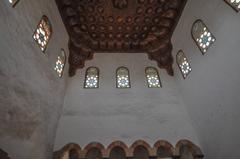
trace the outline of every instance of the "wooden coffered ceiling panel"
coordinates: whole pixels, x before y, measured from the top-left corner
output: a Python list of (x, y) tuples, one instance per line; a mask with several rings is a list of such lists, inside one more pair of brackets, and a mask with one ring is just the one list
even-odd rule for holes
[(94, 53), (100, 53), (104, 52), (111, 53), (146, 53), (149, 55), (149, 59), (157, 61), (159, 67), (166, 69), (169, 75), (173, 75), (172, 63), (173, 64), (171, 37), (177, 23), (187, 0), (56, 0), (61, 15), (70, 37), (69, 44), (69, 48), (70, 52), (69, 61), (70, 66), (69, 75), (73, 76), (78, 68), (84, 68), (84, 62), (92, 58)]

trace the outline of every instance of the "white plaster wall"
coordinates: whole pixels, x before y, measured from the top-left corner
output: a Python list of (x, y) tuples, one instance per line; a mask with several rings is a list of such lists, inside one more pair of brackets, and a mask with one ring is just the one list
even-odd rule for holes
[[(173, 38), (175, 55), (179, 49), (183, 49), (188, 57), (192, 66), (192, 72), (186, 80), (183, 80), (179, 71), (176, 72), (176, 82), (178, 86), (189, 113), (193, 122), (193, 125), (198, 133), (199, 139), (205, 155), (207, 159), (211, 159), (215, 158), (222, 159), (235, 159), (240, 158), (240, 155), (238, 150), (240, 146), (240, 129), (239, 125), (240, 121), (240, 100), (239, 96), (240, 82), (240, 61), (239, 41), (240, 35), (240, 14), (237, 13), (222, 0), (192, 0), (188, 2), (180, 22), (176, 30)], [(199, 18), (204, 21), (215, 36), (217, 40), (207, 53), (203, 57), (191, 37), (190, 32), (193, 22)]]
[[(145, 67), (149, 66), (153, 66), (157, 67), (155, 62), (148, 60), (146, 54), (100, 54), (95, 54), (93, 60), (87, 62), (85, 68), (77, 72), (74, 77), (69, 79), (62, 116), (60, 120), (55, 143), (55, 150), (59, 149), (69, 142), (73, 142), (77, 143), (83, 147), (89, 143), (95, 141), (101, 142), (106, 146), (115, 140), (121, 140), (130, 146), (136, 139), (145, 139), (149, 144), (153, 144), (159, 139), (164, 139), (169, 141), (174, 145), (179, 139), (186, 138), (198, 143), (198, 139), (190, 121), (189, 117), (183, 104), (173, 77), (168, 76), (164, 70), (159, 70), (163, 86), (163, 88), (152, 89), (147, 87), (145, 72)], [(83, 88), (85, 69), (90, 66), (97, 66), (100, 70), (100, 85), (99, 89), (88, 90)], [(119, 66), (124, 66), (129, 67), (132, 89), (116, 89), (115, 72)]]
[[(16, 7), (12, 8), (9, 4), (8, 0), (1, 0), (0, 5), (0, 93), (0, 148), (9, 153), (10, 158), (15, 159), (44, 159), (51, 158), (51, 154), (53, 150), (53, 145), (58, 118), (59, 118), (62, 106), (67, 76), (67, 71), (62, 79), (59, 79), (53, 69), (57, 56), (61, 48), (64, 48), (68, 55), (67, 46), (68, 36), (63, 25), (54, 0), (20, 0)], [(47, 15), (51, 22), (53, 29), (53, 34), (45, 54), (42, 53), (32, 37), (34, 31), (43, 14)]]

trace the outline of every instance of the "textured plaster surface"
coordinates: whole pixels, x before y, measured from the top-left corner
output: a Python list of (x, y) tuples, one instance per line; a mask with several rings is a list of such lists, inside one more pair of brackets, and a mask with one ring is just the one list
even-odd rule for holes
[[(55, 149), (59, 149), (66, 144), (70, 142), (75, 142), (83, 147), (90, 142), (94, 141), (98, 141), (106, 146), (111, 142), (115, 140), (121, 140), (130, 146), (136, 139), (143, 139), (152, 145), (159, 139), (164, 139), (170, 141), (173, 145), (178, 139), (186, 138), (198, 143), (196, 135), (191, 125), (190, 120), (181, 99), (173, 77), (168, 76), (164, 70), (159, 70), (160, 76), (163, 84), (163, 88), (148, 88), (145, 75), (145, 67), (150, 66), (157, 67), (155, 62), (149, 61), (146, 54), (96, 54), (93, 60), (87, 62), (86, 67), (82, 70), (78, 71), (76, 76), (69, 79), (64, 106), (63, 114), (60, 120), (55, 143)], [(100, 70), (100, 78), (99, 89), (83, 89), (85, 71), (88, 66), (97, 66)], [(115, 71), (120, 66), (129, 67), (131, 83), (131, 89), (116, 89)]]
[[(56, 6), (54, 0), (43, 0), (39, 1), (27, 0), (20, 0), (18, 4), (13, 9), (9, 4), (8, 0), (1, 0), (0, 5), (0, 75), (0, 148), (9, 153), (9, 157), (13, 159), (17, 158), (20, 159), (44, 159), (51, 158), (51, 153), (53, 149), (53, 145), (57, 123), (61, 111), (65, 89), (66, 73), (62, 79), (59, 79), (53, 69), (57, 56), (61, 48), (67, 49), (67, 43), (68, 37), (61, 20)], [(53, 34), (46, 51), (46, 55), (42, 53), (32, 37), (34, 31), (43, 14), (47, 15), (51, 22), (53, 29)]]
[[(176, 72), (177, 83), (187, 109), (190, 115), (197, 133), (206, 158), (211, 159), (215, 158), (222, 159), (235, 159), (240, 158), (239, 150), (240, 144), (240, 129), (239, 125), (240, 121), (240, 100), (239, 96), (240, 82), (240, 61), (239, 41), (240, 33), (240, 14), (236, 12), (222, 0), (191, 0), (188, 3), (183, 13), (183, 15), (174, 35), (173, 42), (175, 53), (180, 49), (183, 49), (190, 61), (193, 70), (189, 77), (184, 81), (181, 77), (180, 72)], [(191, 38), (190, 34), (191, 26), (195, 20), (199, 18), (203, 20), (215, 36), (216, 37), (216, 41), (206, 54), (203, 56)]]

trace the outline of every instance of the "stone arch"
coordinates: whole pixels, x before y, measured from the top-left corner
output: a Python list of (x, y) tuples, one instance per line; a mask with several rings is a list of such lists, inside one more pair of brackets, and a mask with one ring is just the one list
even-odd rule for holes
[(131, 145), (131, 149), (134, 151), (135, 148), (139, 146), (141, 146), (145, 147), (148, 151), (148, 152), (150, 155), (151, 147), (148, 143), (143, 140), (138, 140), (136, 141)]
[(78, 144), (72, 143), (65, 145), (61, 150), (54, 152), (54, 159), (72, 159), (70, 158), (75, 159), (80, 158), (81, 147)]
[(97, 148), (101, 150), (102, 151), (105, 149), (103, 145), (101, 143), (97, 142), (93, 142), (89, 143), (89, 144), (85, 146), (84, 150), (87, 151), (88, 151), (92, 148)]
[(128, 151), (128, 147), (124, 142), (120, 141), (115, 141), (110, 144), (109, 145), (107, 148), (107, 149), (110, 155), (111, 150), (115, 147), (120, 147), (125, 151), (126, 155)]
[(203, 158), (204, 156), (201, 149), (196, 145), (192, 142), (188, 140), (184, 139), (179, 141), (178, 141), (175, 147), (175, 150), (176, 156), (180, 156), (181, 154), (181, 149), (184, 147), (188, 147), (189, 150), (194, 158)]
[(163, 140), (158, 140), (154, 145), (155, 150), (156, 148), (156, 156), (161, 157), (170, 157), (174, 156), (174, 149), (173, 145), (168, 142), (168, 141)]
[(109, 157), (109, 159), (127, 159), (128, 148), (126, 144), (121, 141), (115, 141), (113, 142), (108, 146), (107, 153)]
[(85, 152), (84, 158), (89, 159), (102, 159), (103, 157), (105, 148), (104, 147), (101, 143), (97, 142), (94, 142), (90, 143), (84, 148)]

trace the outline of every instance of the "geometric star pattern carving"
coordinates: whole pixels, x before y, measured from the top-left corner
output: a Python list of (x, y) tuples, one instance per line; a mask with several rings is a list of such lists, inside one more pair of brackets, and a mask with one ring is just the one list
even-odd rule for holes
[(70, 53), (69, 58), (69, 62), (70, 66), (68, 75), (73, 76), (78, 68), (83, 68), (86, 60), (92, 59), (94, 53), (147, 53), (150, 60), (155, 60), (160, 68), (166, 69), (169, 75), (173, 75), (173, 71), (172, 64), (173, 66), (172, 45), (171, 40), (172, 34), (179, 19), (187, 0), (83, 0), (79, 1), (67, 0), (56, 0), (62, 18), (70, 37), (69, 44), (69, 49)]

